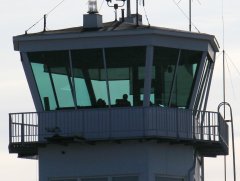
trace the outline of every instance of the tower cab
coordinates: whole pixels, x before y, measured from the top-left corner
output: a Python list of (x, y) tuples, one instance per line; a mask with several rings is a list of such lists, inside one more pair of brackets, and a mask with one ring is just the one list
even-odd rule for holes
[[(10, 114), (10, 140), (9, 149), (11, 153), (18, 153), (19, 157), (29, 157), (39, 159), (39, 167), (40, 181), (49, 179), (54, 180), (93, 180), (143, 181), (164, 180), (178, 181), (185, 180), (201, 180), (203, 164), (202, 158), (228, 154), (228, 127), (219, 113), (206, 111), (207, 103), (218, 44), (214, 36), (207, 34), (190, 32), (166, 28), (142, 25), (140, 17), (136, 26), (136, 15), (117, 21), (102, 23), (102, 17), (95, 10), (91, 10), (89, 14), (84, 15), (84, 24), (80, 27), (20, 35), (13, 38), (14, 49), (20, 52), (23, 66), (37, 113), (26, 113)], [(53, 171), (54, 166), (58, 165), (58, 170)]]
[(30, 85), (35, 104), (38, 111), (48, 111), (70, 109), (93, 109), (98, 107), (98, 100), (103, 100), (104, 104), (102, 107), (122, 107), (118, 103), (126, 93), (131, 106), (136, 107), (143, 106), (172, 107), (186, 109), (193, 109), (204, 110), (205, 105), (211, 80), (211, 74), (215, 59), (215, 52), (219, 50), (216, 42), (215, 37), (210, 35), (186, 32), (155, 27), (150, 27), (142, 25), (137, 27), (133, 24), (129, 24), (124, 22), (112, 22), (104, 24), (102, 28), (95, 28), (85, 29), (84, 27), (25, 35), (19, 36), (14, 38), (15, 49), (21, 51), (22, 59), (25, 69), (29, 72), (28, 80), (32, 82)]

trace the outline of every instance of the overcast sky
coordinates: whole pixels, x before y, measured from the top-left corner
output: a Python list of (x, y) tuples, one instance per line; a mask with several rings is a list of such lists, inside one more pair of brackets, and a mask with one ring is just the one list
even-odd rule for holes
[[(38, 166), (37, 161), (20, 159), (14, 154), (8, 154), (8, 113), (12, 112), (29, 112), (35, 110), (24, 73), (21, 64), (18, 52), (14, 52), (12, 42), (12, 37), (21, 34), (61, 1), (62, 0), (43, 0), (39, 1), (35, 0), (0, 0), (0, 59), (1, 63), (0, 70), (0, 172), (1, 180), (8, 181), (38, 181)], [(227, 101), (230, 102), (233, 108), (235, 128), (236, 159), (237, 171), (240, 171), (240, 104), (240, 71), (240, 64), (239, 60), (240, 54), (239, 44), (240, 38), (240, 1), (234, 0), (225, 0), (224, 5), (225, 43), (225, 49), (228, 55), (226, 72), (227, 82)], [(194, 25), (203, 33), (208, 33), (216, 36), (221, 47), (221, 52), (223, 47), (222, 4), (221, 0), (193, 0), (193, 14), (192, 14)], [(151, 25), (186, 30), (188, 30), (188, 21), (181, 11), (177, 7), (172, 0), (145, 0), (146, 6), (146, 11)], [(74, 27), (82, 25), (82, 14), (87, 11), (87, 0), (65, 0), (57, 9), (48, 16), (47, 25), (49, 30), (61, 28)], [(222, 102), (222, 66), (221, 55), (220, 52), (216, 64), (211, 91), (209, 99), (208, 110), (212, 111), (216, 111), (219, 103)], [(224, 180), (223, 173), (223, 157), (206, 159), (205, 165), (206, 181), (220, 181)], [(107, 8), (105, 1), (100, 11), (103, 16), (104, 21), (109, 21), (114, 20), (114, 13), (113, 9)], [(232, 180), (232, 156), (227, 156), (228, 180)], [(178, 5), (188, 14), (188, 0), (182, 0)], [(40, 22), (37, 26), (29, 32), (41, 31), (43, 22)], [(146, 23), (145, 15), (142, 7), (140, 7), (140, 11), (143, 16), (144, 22)], [(98, 0), (99, 9), (103, 0)], [(238, 172), (238, 179), (240, 179), (240, 173)]]

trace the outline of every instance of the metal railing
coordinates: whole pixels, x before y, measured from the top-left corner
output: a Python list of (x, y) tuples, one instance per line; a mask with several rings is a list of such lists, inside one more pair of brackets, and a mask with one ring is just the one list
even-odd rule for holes
[(221, 141), (228, 145), (228, 126), (225, 122), (220, 114), (216, 112), (199, 111), (171, 108), (149, 107), (128, 107), (124, 108), (99, 109), (77, 110), (67, 110), (44, 112), (22, 113), (13, 113), (9, 114), (9, 137), (10, 143), (26, 143), (47, 142), (46, 138), (50, 138), (56, 135), (66, 137), (79, 137), (88, 140), (103, 140), (126, 139), (144, 138), (147, 137), (166, 138), (182, 140), (218, 141)]

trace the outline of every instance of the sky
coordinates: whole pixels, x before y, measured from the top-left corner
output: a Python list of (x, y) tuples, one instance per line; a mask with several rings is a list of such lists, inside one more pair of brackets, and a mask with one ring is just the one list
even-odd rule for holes
[[(20, 0), (0, 0), (0, 59), (1, 63), (0, 70), (0, 172), (1, 180), (8, 181), (38, 181), (38, 164), (36, 160), (19, 159), (16, 154), (8, 154), (8, 113), (23, 112), (30, 112), (35, 110), (31, 96), (21, 64), (19, 53), (13, 50), (12, 37), (23, 33), (36, 22), (45, 14), (62, 1), (60, 0)], [(237, 171), (240, 171), (240, 93), (240, 63), (238, 60), (240, 56), (240, 50), (239, 46), (240, 36), (240, 1), (234, 0), (223, 1), (219, 0), (193, 0), (192, 9), (192, 19), (193, 23), (201, 32), (215, 35), (220, 45), (220, 51), (222, 51), (224, 45), (227, 56), (226, 61), (226, 99), (231, 105), (233, 109), (234, 128), (235, 134), (236, 157)], [(184, 30), (188, 30), (188, 20), (186, 17), (188, 13), (188, 0), (183, 0), (178, 4), (186, 14), (184, 15), (174, 3), (174, 0), (145, 0), (145, 8), (147, 16), (151, 25)], [(61, 5), (50, 14), (47, 19), (47, 28), (50, 30), (62, 28), (82, 26), (82, 16), (87, 10), (87, 0), (65, 0)], [(220, 52), (217, 56), (208, 106), (208, 111), (217, 111), (217, 106), (223, 100), (222, 83), (222, 53)], [(209, 158), (205, 159), (205, 181), (224, 181), (223, 156), (215, 158)], [(102, 0), (98, 0), (98, 5), (104, 21), (109, 21), (114, 20), (114, 13), (113, 9), (107, 7), (106, 2), (101, 6)], [(227, 180), (233, 180), (232, 163), (231, 153), (227, 158)], [(42, 31), (43, 22), (42, 21), (28, 32), (33, 32)], [(146, 24), (146, 17), (142, 6), (140, 6), (140, 12), (143, 16), (143, 20)], [(240, 179), (240, 172), (237, 172), (237, 180)], [(223, 29), (223, 21), (224, 23), (224, 32)], [(136, 0), (133, 0), (134, 5)]]

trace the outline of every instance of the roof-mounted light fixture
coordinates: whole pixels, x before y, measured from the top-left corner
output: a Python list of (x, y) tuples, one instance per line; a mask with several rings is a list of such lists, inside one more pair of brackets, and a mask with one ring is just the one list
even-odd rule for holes
[(90, 14), (94, 14), (98, 13), (97, 6), (97, 1), (95, 0), (88, 0), (88, 13)]
[(94, 28), (99, 28), (103, 27), (102, 19), (102, 15), (98, 14), (97, 3), (97, 1), (95, 0), (88, 0), (88, 14), (84, 14), (83, 19), (83, 26), (85, 29)]

